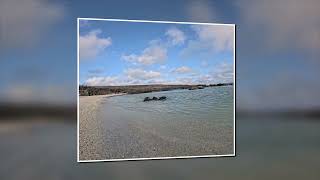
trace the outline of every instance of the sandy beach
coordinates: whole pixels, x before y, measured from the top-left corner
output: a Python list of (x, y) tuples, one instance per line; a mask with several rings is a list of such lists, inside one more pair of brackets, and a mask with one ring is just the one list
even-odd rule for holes
[(118, 94), (99, 95), (93, 96), (80, 96), (79, 99), (79, 136), (79, 157), (82, 159), (91, 159), (97, 157), (97, 158), (101, 157), (99, 148), (103, 147), (104, 142), (99, 137), (103, 132), (101, 128), (101, 120), (97, 119), (96, 117), (99, 106), (104, 99), (109, 97), (116, 96), (124, 95), (126, 93), (120, 93)]

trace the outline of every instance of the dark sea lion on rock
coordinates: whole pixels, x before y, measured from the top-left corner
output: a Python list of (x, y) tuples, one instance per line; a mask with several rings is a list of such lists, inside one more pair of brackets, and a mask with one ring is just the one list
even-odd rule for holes
[(145, 97), (143, 101), (145, 102), (146, 101), (150, 101), (151, 99), (149, 97)]

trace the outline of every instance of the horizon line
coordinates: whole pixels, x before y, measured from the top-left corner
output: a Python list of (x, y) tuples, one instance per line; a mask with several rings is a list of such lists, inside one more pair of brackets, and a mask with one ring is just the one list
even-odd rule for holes
[(203, 85), (211, 85), (226, 84), (234, 84), (234, 82), (229, 82), (225, 83), (211, 83), (207, 84), (205, 83), (201, 84), (203, 83), (189, 84), (135, 84), (119, 85), (91, 85), (79, 84), (79, 86), (92, 86), (90, 87), (99, 86), (144, 86), (151, 85), (149, 86), (156, 85), (186, 85), (190, 86)]

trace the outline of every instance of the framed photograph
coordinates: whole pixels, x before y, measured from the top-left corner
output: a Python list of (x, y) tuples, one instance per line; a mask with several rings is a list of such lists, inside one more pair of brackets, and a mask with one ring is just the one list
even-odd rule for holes
[(78, 88), (77, 109), (78, 113), (77, 124), (77, 144), (78, 162), (116, 161), (128, 160), (164, 159), (181, 158), (214, 157), (235, 156), (235, 50), (235, 24), (229, 24), (137, 20), (86, 18), (77, 18), (77, 42)]

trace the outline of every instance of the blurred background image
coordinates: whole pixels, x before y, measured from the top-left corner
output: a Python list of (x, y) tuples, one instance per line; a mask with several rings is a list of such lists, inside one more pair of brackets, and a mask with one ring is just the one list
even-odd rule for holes
[[(125, 1), (121, 0), (91, 1), (57, 0), (0, 0), (0, 156), (1, 160), (0, 171), (0, 179), (149, 179), (268, 179), (272, 178), (283, 179), (320, 179), (320, 173), (318, 169), (320, 144), (320, 94), (320, 64), (319, 60), (320, 50), (320, 0), (265, 0), (255, 1), (245, 0), (217, 1), (201, 0), (197, 1), (185, 0), (160, 1), (150, 0)], [(84, 17), (178, 21), (224, 23), (236, 23), (236, 157), (220, 158), (202, 158), (179, 160), (165, 160), (133, 161), (102, 163), (77, 163), (77, 115), (76, 111), (77, 91), (77, 17)]]

